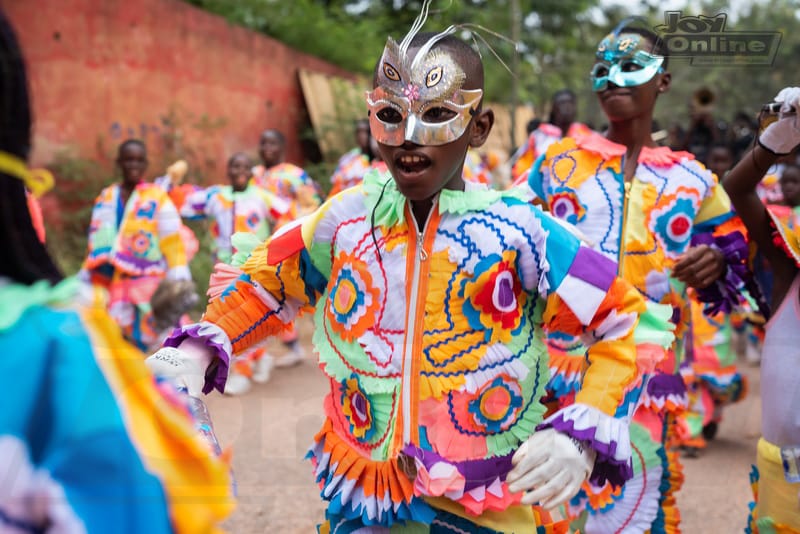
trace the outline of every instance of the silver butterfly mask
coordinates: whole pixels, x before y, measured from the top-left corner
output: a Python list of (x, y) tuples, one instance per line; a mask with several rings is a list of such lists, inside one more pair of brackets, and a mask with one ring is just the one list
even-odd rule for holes
[(452, 142), (461, 137), (469, 124), (483, 94), (481, 89), (461, 90), (466, 76), (463, 70), (446, 49), (439, 48), (431, 49), (435, 43), (430, 42), (420, 48), (414, 58), (410, 58), (390, 36), (383, 51), (376, 78), (376, 88), (366, 94), (371, 132), (374, 138), (380, 143), (392, 146), (401, 146), (406, 140), (419, 145), (441, 145)]

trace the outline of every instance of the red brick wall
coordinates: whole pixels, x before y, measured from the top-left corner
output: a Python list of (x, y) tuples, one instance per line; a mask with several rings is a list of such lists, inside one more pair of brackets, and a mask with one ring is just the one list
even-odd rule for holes
[[(304, 68), (347, 77), (351, 74), (317, 58), (296, 51), (268, 37), (228, 24), (225, 20), (176, 0), (0, 0), (0, 5), (14, 25), (27, 59), (35, 113), (34, 164), (46, 164), (57, 150), (66, 146), (74, 146), (82, 157), (103, 158), (129, 135), (145, 139), (154, 155), (164, 151), (167, 128), (161, 119), (173, 109), (180, 125), (182, 146), (216, 167), (212, 174), (223, 178), (224, 161), (232, 152), (242, 150), (255, 153), (260, 132), (267, 127), (283, 130), (288, 140), (287, 160), (302, 164), (299, 130), (307, 119), (296, 69)], [(205, 129), (195, 126), (204, 116), (217, 125)], [(151, 169), (151, 175), (162, 169)]]

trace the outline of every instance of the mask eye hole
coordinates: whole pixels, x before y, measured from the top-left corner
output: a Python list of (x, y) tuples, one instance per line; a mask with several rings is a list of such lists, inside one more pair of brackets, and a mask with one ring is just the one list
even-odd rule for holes
[(623, 72), (635, 72), (641, 70), (643, 67), (632, 61), (626, 61), (621, 64), (620, 69)]
[(441, 107), (434, 107), (425, 111), (421, 118), (426, 122), (431, 123), (440, 123), (448, 121), (456, 116), (456, 112), (447, 108)]
[(389, 124), (398, 124), (402, 122), (403, 118), (402, 114), (397, 110), (391, 107), (386, 107), (376, 112), (376, 116), (381, 122)]
[(400, 76), (398, 72), (392, 65), (388, 63), (383, 63), (383, 72), (385, 76), (389, 79), (393, 81), (399, 81), (401, 80)]
[(441, 66), (437, 66), (429, 71), (426, 77), (426, 87), (430, 88), (435, 86), (441, 81), (443, 73), (443, 69)]
[(598, 63), (592, 68), (591, 75), (596, 78), (601, 78), (606, 76), (609, 74), (609, 70), (608, 66), (602, 63)]

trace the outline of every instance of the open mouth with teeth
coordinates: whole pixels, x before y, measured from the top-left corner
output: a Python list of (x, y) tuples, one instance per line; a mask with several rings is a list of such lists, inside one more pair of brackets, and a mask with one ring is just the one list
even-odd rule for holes
[(411, 154), (397, 156), (395, 159), (395, 163), (398, 169), (405, 173), (410, 174), (420, 173), (431, 166), (431, 160), (427, 157), (423, 155)]

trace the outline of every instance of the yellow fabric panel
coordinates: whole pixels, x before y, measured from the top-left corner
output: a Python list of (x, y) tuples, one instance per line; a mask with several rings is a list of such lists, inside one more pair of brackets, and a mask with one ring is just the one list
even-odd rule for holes
[(757, 452), (757, 466), (759, 473), (757, 512), (759, 518), (770, 518), (777, 524), (800, 529), (800, 503), (798, 503), (798, 495), (800, 491), (800, 483), (790, 483), (785, 480), (782, 465), (779, 448), (761, 438), (758, 443)]
[(727, 194), (717, 182), (713, 187), (712, 192), (709, 196), (705, 198), (695, 219), (695, 224), (701, 224), (704, 222), (726, 214), (731, 211), (731, 203)]
[(501, 512), (490, 510), (485, 511), (479, 516), (474, 516), (467, 514), (461, 505), (449, 499), (443, 497), (433, 498), (427, 497), (426, 502), (435, 508), (443, 510), (458, 516), (463, 517), (478, 525), (502, 532), (518, 534), (536, 534), (536, 523), (532, 506), (518, 505), (512, 506)]

